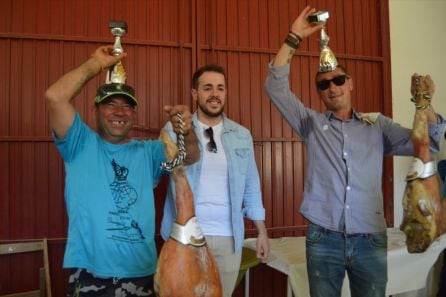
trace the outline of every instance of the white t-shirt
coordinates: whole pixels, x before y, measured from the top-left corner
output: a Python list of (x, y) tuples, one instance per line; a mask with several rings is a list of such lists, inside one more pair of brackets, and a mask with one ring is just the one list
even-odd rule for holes
[(207, 144), (209, 140), (204, 133), (204, 129), (210, 128), (199, 121), (199, 130), (202, 134), (201, 141), (203, 149), (202, 154), (203, 159), (200, 178), (197, 190), (195, 194), (196, 198), (195, 208), (198, 221), (205, 235), (222, 236), (233, 236), (231, 221), (231, 210), (227, 161), (223, 146), (221, 141), (221, 137), (223, 128), (223, 121), (212, 127), (214, 135), (214, 139), (217, 147), (217, 153), (211, 152), (207, 149)]

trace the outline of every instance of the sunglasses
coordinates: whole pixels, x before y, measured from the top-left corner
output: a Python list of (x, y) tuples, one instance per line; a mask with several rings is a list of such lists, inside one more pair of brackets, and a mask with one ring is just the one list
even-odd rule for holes
[(214, 135), (212, 127), (210, 127), (204, 130), (204, 134), (206, 138), (209, 138), (209, 142), (207, 143), (206, 148), (209, 152), (217, 153), (217, 147), (214, 139)]
[(316, 84), (318, 89), (322, 91), (328, 89), (330, 85), (331, 81), (332, 82), (337, 86), (341, 86), (344, 85), (345, 81), (349, 78), (348, 76), (344, 74), (345, 75), (340, 75), (335, 77), (330, 80), (325, 80), (317, 81)]

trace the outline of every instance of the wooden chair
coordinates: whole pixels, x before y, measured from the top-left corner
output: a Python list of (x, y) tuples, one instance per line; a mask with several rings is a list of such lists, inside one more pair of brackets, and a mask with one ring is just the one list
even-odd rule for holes
[(0, 243), (0, 255), (7, 255), (30, 252), (36, 252), (41, 251), (43, 255), (43, 266), (45, 267), (40, 268), (40, 273), (39, 277), (40, 283), (40, 289), (38, 290), (24, 292), (5, 295), (0, 296), (3, 297), (52, 297), (51, 290), (51, 286), (49, 265), (48, 250), (47, 239), (45, 238), (38, 241), (33, 241), (14, 243)]

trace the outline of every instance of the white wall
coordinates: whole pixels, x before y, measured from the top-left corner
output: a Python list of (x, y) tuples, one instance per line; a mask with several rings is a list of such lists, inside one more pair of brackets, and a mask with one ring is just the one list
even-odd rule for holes
[[(411, 127), (413, 119), (414, 109), (413, 105), (409, 100), (410, 77), (414, 72), (425, 75), (430, 74), (436, 85), (436, 90), (433, 102), (436, 112), (446, 116), (446, 0), (389, 0), (391, 52), (392, 94), (393, 119), (404, 126)], [(405, 186), (404, 179), (412, 158), (406, 157), (394, 157), (394, 219), (395, 227), (399, 227), (402, 220), (402, 198)], [(446, 148), (444, 144), (440, 153), (436, 156), (438, 160), (446, 158)]]

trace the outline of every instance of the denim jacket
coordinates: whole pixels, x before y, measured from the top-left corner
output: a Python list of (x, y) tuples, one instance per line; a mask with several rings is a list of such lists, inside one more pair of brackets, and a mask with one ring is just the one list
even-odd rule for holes
[[(244, 237), (244, 217), (254, 220), (265, 220), (265, 211), (262, 201), (259, 175), (255, 160), (252, 136), (246, 128), (229, 119), (223, 113), (223, 123), (222, 142), (228, 163), (231, 212), (232, 216), (232, 226), (236, 252), (242, 249)], [(161, 236), (167, 241), (171, 231), (171, 226), (176, 217), (175, 198), (175, 186), (172, 178), (170, 178), (164, 209), (164, 213), (161, 225)], [(194, 194), (197, 189), (202, 166), (202, 153), (200, 160), (186, 168), (188, 181)], [(201, 139), (202, 135), (198, 129), (198, 124), (197, 113), (193, 114), (193, 125), (198, 138)], [(169, 132), (175, 141), (177, 136), (172, 132), (172, 127), (169, 121), (165, 127)], [(198, 140), (201, 153), (203, 148)]]

